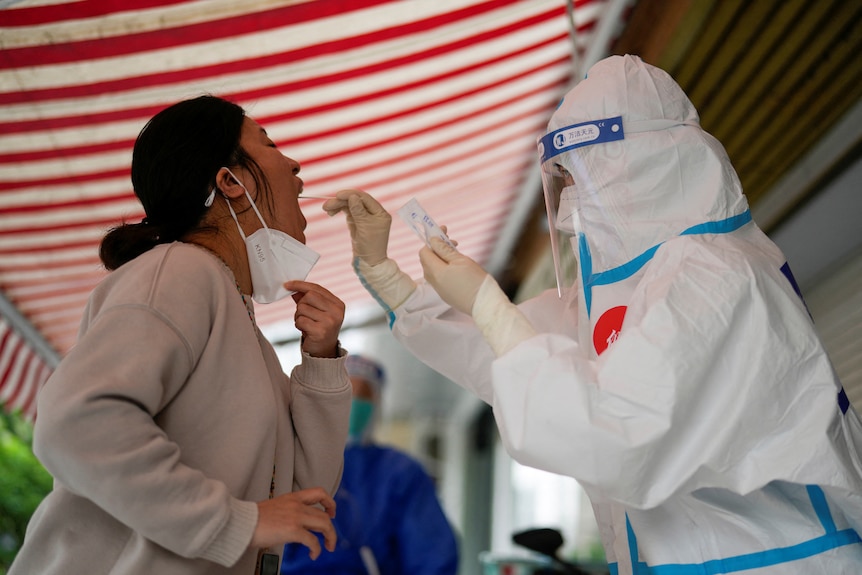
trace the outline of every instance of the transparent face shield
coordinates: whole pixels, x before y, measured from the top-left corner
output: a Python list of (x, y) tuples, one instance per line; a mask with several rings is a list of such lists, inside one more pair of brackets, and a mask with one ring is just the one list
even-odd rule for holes
[(559, 164), (551, 160), (542, 164), (542, 179), (556, 282), (559, 296), (562, 297), (566, 291), (574, 287), (577, 276), (577, 262), (576, 253), (577, 237), (580, 232), (579, 219), (577, 211), (577, 187), (571, 174)]
[(578, 271), (578, 260), (583, 231), (579, 210), (577, 175), (574, 168), (578, 161), (575, 149), (586, 146), (624, 139), (621, 116), (610, 118), (570, 125), (548, 133), (538, 141), (544, 197), (546, 206), (555, 274), (559, 296), (563, 298), (569, 290), (575, 288)]

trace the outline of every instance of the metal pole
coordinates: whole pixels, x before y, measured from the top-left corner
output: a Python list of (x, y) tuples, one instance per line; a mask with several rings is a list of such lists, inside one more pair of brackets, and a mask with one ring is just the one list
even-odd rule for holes
[(9, 322), (12, 328), (18, 332), (30, 346), (45, 362), (52, 369), (56, 368), (60, 361), (60, 356), (53, 348), (3, 293), (0, 293), (0, 315), (4, 316)]

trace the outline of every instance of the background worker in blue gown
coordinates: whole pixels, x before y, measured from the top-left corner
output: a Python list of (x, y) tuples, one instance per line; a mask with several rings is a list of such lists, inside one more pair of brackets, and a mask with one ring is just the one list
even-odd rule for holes
[(366, 357), (350, 354), (345, 362), (353, 388), (349, 438), (344, 455), (344, 470), (341, 484), (336, 494), (337, 514), (333, 521), (338, 537), (335, 551), (323, 555), (315, 561), (310, 560), (307, 548), (293, 544), (285, 546), (281, 575), (305, 574), (433, 575), (454, 575), (458, 568), (458, 551), (456, 537), (437, 499), (434, 482), (418, 460), (395, 448), (376, 444), (372, 441), (374, 423), (378, 418), (382, 387), (385, 381), (384, 370), (380, 364)]

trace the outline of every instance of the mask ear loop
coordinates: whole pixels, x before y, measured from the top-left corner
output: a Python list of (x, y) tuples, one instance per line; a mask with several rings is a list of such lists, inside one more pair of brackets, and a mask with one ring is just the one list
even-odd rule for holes
[[(243, 188), (244, 192), (263, 227), (267, 231), (267, 235), (269, 235), (269, 229), (244, 184), (234, 175), (230, 169), (225, 167), (225, 169), (235, 181), (239, 185)], [(235, 212), (232, 207), (231, 203), (227, 197), (225, 198), (230, 212), (238, 228), (238, 229), (241, 236), (245, 241), (246, 237), (239, 223)]]

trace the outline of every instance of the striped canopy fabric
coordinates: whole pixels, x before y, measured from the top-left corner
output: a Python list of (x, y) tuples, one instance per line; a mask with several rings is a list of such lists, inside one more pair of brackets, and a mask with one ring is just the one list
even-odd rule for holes
[[(34, 393), (59, 358), (73, 346), (88, 294), (106, 273), (98, 258), (98, 244), (105, 231), (123, 221), (138, 221), (144, 214), (132, 191), (129, 170), (133, 143), (142, 126), (159, 110), (182, 99), (209, 92), (238, 102), (263, 126), (284, 153), (300, 162), (307, 195), (328, 196), (343, 188), (364, 188), (393, 213), (413, 196), (459, 241), (462, 252), (486, 264), (517, 197), (526, 187), (527, 176), (536, 163), (536, 139), (573, 75), (572, 19), (565, 0), (4, 0), (0, 2), (0, 287), (7, 310), (0, 325), (0, 402), (35, 416)], [(349, 312), (372, 304), (350, 267), (350, 243), (343, 216), (329, 217), (320, 210), (321, 200), (308, 199), (302, 204), (308, 221), (307, 244), (322, 255), (308, 279), (325, 286), (347, 303)], [(390, 255), (413, 277), (422, 276), (418, 261), (419, 240), (396, 216), (390, 240)], [(584, 51), (606, 2), (595, 0), (574, 3), (574, 20), (579, 51)], [(256, 308), (261, 328), (292, 323), (293, 302), (289, 300)]]

